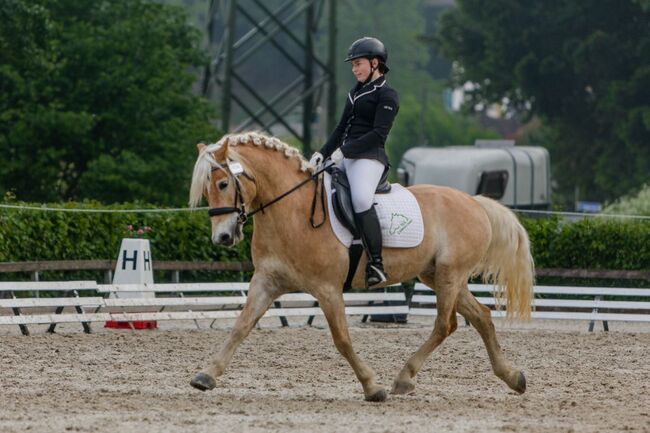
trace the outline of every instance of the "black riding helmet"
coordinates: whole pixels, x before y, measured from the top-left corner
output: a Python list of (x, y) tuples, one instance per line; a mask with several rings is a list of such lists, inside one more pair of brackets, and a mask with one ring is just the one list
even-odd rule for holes
[(348, 50), (348, 53), (345, 62), (349, 62), (358, 58), (367, 58), (370, 60), (374, 58), (379, 58), (379, 67), (380, 72), (385, 73), (389, 71), (389, 69), (386, 64), (387, 62), (388, 54), (384, 44), (379, 39), (371, 37), (364, 37), (352, 43)]

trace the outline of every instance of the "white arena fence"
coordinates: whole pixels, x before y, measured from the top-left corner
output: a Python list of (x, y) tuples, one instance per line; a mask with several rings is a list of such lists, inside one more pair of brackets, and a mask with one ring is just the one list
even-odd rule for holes
[[(0, 292), (9, 292), (12, 299), (0, 299), (0, 325), (18, 325), (25, 336), (29, 334), (28, 325), (49, 324), (48, 332), (53, 332), (57, 323), (82, 323), (85, 332), (91, 332), (90, 323), (111, 321), (132, 323), (142, 321), (177, 320), (193, 320), (199, 328), (198, 320), (211, 320), (210, 328), (219, 319), (232, 319), (238, 317), (246, 301), (247, 283), (182, 283), (160, 284), (98, 284), (94, 281), (69, 281), (65, 282), (0, 282)], [(375, 316), (395, 317), (408, 314), (408, 308), (404, 291), (396, 291), (352, 293), (344, 293), (347, 315)], [(307, 317), (307, 324), (311, 324), (314, 317), (323, 314), (315, 298), (302, 292), (282, 295), (267, 312), (264, 317), (278, 317), (283, 327), (288, 325), (287, 317)], [(26, 291), (38, 293), (45, 291), (62, 291), (68, 296), (60, 297), (16, 297), (17, 293)], [(155, 293), (157, 297), (136, 297), (146, 293)], [(129, 297), (119, 298), (120, 294), (128, 293)]]
[[(19, 326), (23, 334), (29, 335), (28, 325), (49, 324), (48, 332), (53, 332), (58, 323), (80, 323), (86, 332), (91, 332), (91, 323), (113, 321), (132, 323), (139, 321), (192, 320), (199, 327), (198, 320), (211, 320), (210, 327), (219, 319), (232, 319), (237, 317), (246, 301), (247, 283), (190, 283), (113, 285), (109, 284), (98, 284), (94, 281), (66, 281), (42, 282), (0, 282), (0, 291), (10, 294), (11, 299), (0, 299), (0, 325)], [(535, 286), (532, 318), (588, 321), (588, 331), (593, 331), (595, 322), (603, 322), (604, 330), (609, 330), (609, 321), (650, 322), (650, 289), (629, 288)], [(370, 316), (379, 320), (404, 318), (408, 316), (436, 316), (436, 296), (430, 288), (419, 283), (414, 286), (413, 296), (408, 300), (404, 287), (397, 285), (382, 291), (345, 293), (346, 315), (363, 316), (364, 321)], [(306, 324), (311, 324), (314, 317), (323, 314), (315, 298), (305, 293), (291, 293), (279, 298), (264, 317), (278, 317), (283, 326), (288, 325), (287, 317), (307, 317)], [(504, 317), (506, 312), (496, 309), (492, 286), (471, 284), (470, 289), (481, 303), (492, 308), (492, 317)], [(28, 292), (30, 296), (48, 291), (63, 292), (64, 296), (50, 297), (43, 296), (29, 297), (16, 296)], [(138, 294), (154, 293), (157, 297), (139, 297)], [(128, 298), (119, 295), (130, 293)]]
[[(532, 319), (580, 320), (589, 321), (588, 330), (593, 331), (595, 322), (602, 321), (605, 332), (609, 330), (609, 321), (650, 322), (650, 289), (634, 288), (590, 287), (546, 286), (534, 286), (534, 293)], [(435, 308), (436, 302), (435, 292), (427, 286), (417, 283), (414, 288), (414, 293), (411, 299), (409, 314), (417, 316), (434, 316), (438, 313)], [(469, 284), (470, 290), (482, 304), (491, 308), (492, 317), (505, 317), (505, 311), (496, 309), (496, 303), (493, 286), (481, 284)], [(627, 299), (622, 302), (621, 298)]]

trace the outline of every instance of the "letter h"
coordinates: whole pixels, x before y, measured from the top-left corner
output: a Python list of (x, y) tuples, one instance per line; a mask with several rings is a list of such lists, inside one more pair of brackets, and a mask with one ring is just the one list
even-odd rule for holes
[(134, 254), (132, 258), (128, 258), (127, 255), (127, 250), (123, 250), (123, 253), (122, 258), (123, 256), (122, 265), (122, 269), (125, 270), (126, 268), (126, 262), (128, 261), (132, 261), (133, 263), (133, 269), (131, 270), (136, 270), (137, 264), (137, 257), (138, 251), (134, 249)]

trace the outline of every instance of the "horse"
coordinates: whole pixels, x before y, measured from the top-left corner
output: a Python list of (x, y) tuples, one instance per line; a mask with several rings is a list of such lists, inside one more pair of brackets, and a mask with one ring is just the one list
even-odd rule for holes
[[(213, 145), (197, 144), (198, 155), (192, 176), (189, 205), (196, 208), (205, 196), (210, 207), (211, 239), (215, 245), (232, 246), (243, 239), (242, 228), (251, 209), (264, 210), (255, 214), (251, 248), (254, 267), (246, 302), (229, 335), (214, 358), (189, 383), (202, 391), (216, 388), (216, 379), (224, 373), (236, 349), (278, 296), (289, 292), (304, 291), (317, 299), (327, 321), (335, 347), (349, 363), (362, 386), (365, 400), (375, 402), (387, 400), (388, 392), (377, 381), (375, 372), (354, 350), (348, 330), (342, 293), (348, 270), (348, 249), (336, 238), (329, 223), (316, 228), (309, 222), (314, 188), (299, 188), (276, 202), (272, 201), (297, 185), (308, 183), (316, 169), (294, 148), (276, 138), (257, 133), (243, 133), (225, 136)], [(498, 344), (490, 309), (478, 302), (468, 288), (468, 279), (479, 275), (497, 288), (499, 303), (506, 305), (507, 318), (530, 319), (534, 267), (528, 236), (512, 211), (492, 199), (481, 196), (472, 196), (451, 188), (429, 185), (415, 185), (408, 188), (416, 198), (421, 210), (425, 234), (420, 246), (409, 248), (384, 248), (383, 257), (389, 285), (416, 278), (435, 291), (437, 298), (437, 314), (433, 330), (427, 340), (409, 358), (394, 380), (390, 393), (405, 394), (414, 391), (416, 376), (426, 359), (457, 327), (457, 312), (466, 318), (483, 339), (494, 374), (518, 393), (525, 393), (526, 383), (524, 373), (510, 364)], [(366, 258), (362, 258), (352, 282), (353, 287), (364, 287)]]

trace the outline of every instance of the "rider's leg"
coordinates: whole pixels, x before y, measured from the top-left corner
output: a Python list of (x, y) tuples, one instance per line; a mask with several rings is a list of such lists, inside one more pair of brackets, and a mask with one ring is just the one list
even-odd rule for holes
[(361, 234), (364, 245), (368, 255), (368, 262), (366, 266), (366, 283), (367, 287), (372, 287), (384, 283), (387, 279), (387, 275), (384, 270), (382, 258), (381, 254), (382, 250), (382, 238), (381, 229), (377, 214), (373, 205), (367, 211), (355, 214), (355, 218)]
[(382, 248), (382, 238), (380, 224), (374, 206), (374, 197), (376, 189), (385, 167), (379, 161), (368, 159), (347, 159), (343, 161), (350, 186), (352, 203), (355, 213), (355, 219), (360, 231), (363, 243), (368, 255), (368, 263), (366, 269), (366, 283), (369, 288), (387, 280), (383, 267), (381, 252)]

